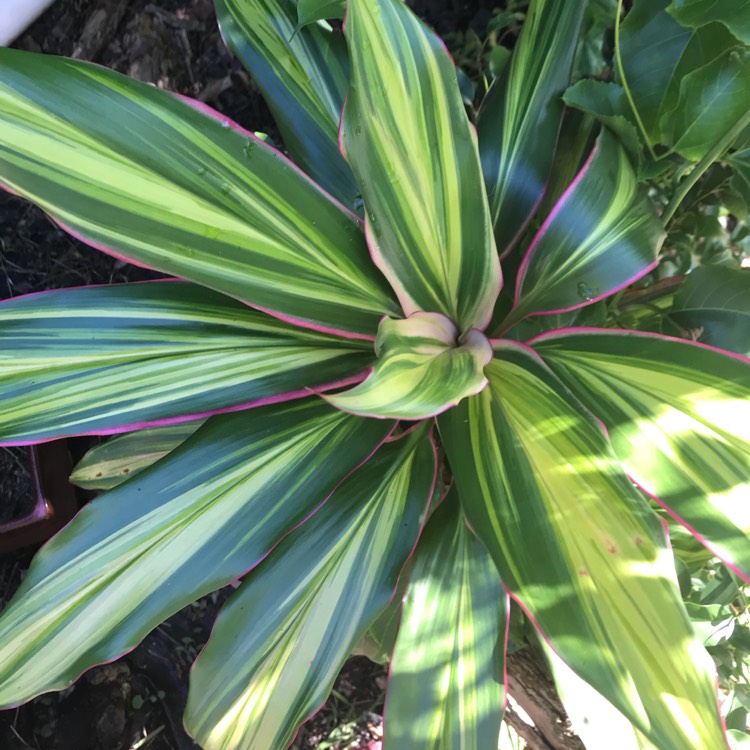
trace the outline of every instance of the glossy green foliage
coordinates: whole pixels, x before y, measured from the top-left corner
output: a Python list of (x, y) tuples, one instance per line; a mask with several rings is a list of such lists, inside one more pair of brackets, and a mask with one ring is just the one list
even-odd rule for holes
[[(480, 106), (439, 38), (399, 0), (216, 0), (221, 29), (276, 117), (286, 156), (206, 107), (86, 63), (0, 49), (0, 184), (40, 205), (59, 224), (104, 251), (179, 277), (154, 283), (56, 291), (0, 302), (0, 440), (18, 444), (89, 433), (122, 434), (89, 451), (71, 477), (82, 487), (106, 490), (41, 550), (17, 594), (0, 615), (0, 705), (7, 707), (70, 684), (87, 668), (122, 655), (167, 617), (195, 598), (240, 579), (191, 675), (185, 725), (205, 750), (285, 750), (302, 722), (324, 702), (345, 659), (352, 651), (391, 661), (383, 750), (496, 750), (504, 706), (507, 639), (533, 626), (554, 650), (561, 687), (582, 683), (640, 748), (720, 750), (727, 742), (716, 700), (714, 655), (722, 688), (740, 702), (745, 694), (726, 664), (743, 644), (740, 582), (750, 579), (748, 491), (750, 402), (748, 271), (740, 269), (742, 230), (717, 200), (749, 204), (747, 54), (742, 5), (729, 13), (701, 1), (637, 0), (622, 20), (615, 0), (520, 2), (493, 23), (504, 31), (492, 86)], [(734, 705), (726, 725), (736, 731), (745, 717)], [(717, 253), (711, 243), (721, 234), (735, 244)], [(625, 327), (670, 329), (673, 339)]]

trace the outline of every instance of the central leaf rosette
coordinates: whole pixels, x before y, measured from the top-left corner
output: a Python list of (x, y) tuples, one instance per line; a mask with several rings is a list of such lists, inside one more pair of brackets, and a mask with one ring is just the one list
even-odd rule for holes
[(455, 405), (464, 398), (479, 393), (488, 383), (483, 369), (492, 360), (492, 347), (485, 335), (474, 328), (459, 337), (458, 327), (444, 314), (429, 312), (416, 312), (405, 319), (397, 320), (386, 317), (380, 323), (375, 345), (378, 360), (369, 376), (362, 383), (347, 391), (334, 395), (324, 395), (327, 401), (337, 408), (354, 414), (379, 418), (406, 419), (420, 419), (436, 415)]

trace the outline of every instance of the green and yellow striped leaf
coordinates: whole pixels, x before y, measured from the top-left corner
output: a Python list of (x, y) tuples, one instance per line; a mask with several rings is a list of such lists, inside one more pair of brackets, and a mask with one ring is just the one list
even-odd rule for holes
[(76, 465), (70, 477), (71, 483), (84, 489), (95, 490), (107, 490), (116, 487), (144, 470), (166, 456), (193, 435), (200, 426), (205, 423), (205, 418), (158, 427), (143, 429), (114, 437), (90, 449)]
[(439, 314), (418, 312), (403, 320), (384, 319), (381, 323), (376, 341), (377, 361), (371, 374), (360, 384), (347, 391), (323, 397), (332, 405), (347, 412), (364, 416), (412, 420), (430, 417), (443, 411), (467, 396), (478, 393), (488, 383), (482, 368), (492, 359), (492, 347), (484, 335), (474, 329), (459, 340), (458, 329), (449, 319)]
[(360, 221), (332, 200), (278, 152), (215, 113), (207, 113), (181, 99), (98, 66), (0, 48), (0, 184), (33, 201), (77, 235), (111, 253), (204, 285), (304, 325), (361, 337), (374, 336), (381, 315), (397, 311), (384, 280), (370, 262)]
[(390, 750), (486, 750), (497, 747), (504, 704), (503, 666), (506, 618), (506, 599), (496, 567), (482, 543), (468, 530), (455, 492), (446, 498), (430, 519), (415, 553), (391, 665), (386, 701), (384, 745)]
[(527, 225), (544, 194), (554, 158), (563, 111), (562, 94), (569, 85), (574, 55), (578, 42), (585, 3), (566, 0), (532, 0), (509, 66), (489, 90), (480, 108), (477, 125), (482, 166), (498, 250), (504, 254), (511, 249)]
[(345, 25), (352, 66), (351, 86), (344, 112), (341, 137), (344, 152), (356, 175), (365, 204), (368, 239), (376, 263), (390, 281), (407, 315), (417, 311), (445, 313), (464, 332), (487, 325), (501, 282), (475, 137), (464, 109), (454, 65), (441, 41), (399, 0), (350, 0)]
[(216, 0), (216, 10), (223, 36), (230, 49), (236, 54), (253, 77), (269, 106), (289, 152), (296, 163), (324, 188), (347, 206), (353, 207), (358, 190), (354, 177), (338, 149), (338, 129), (349, 77), (348, 62), (345, 42), (340, 35), (318, 25), (302, 28), (298, 16), (299, 4), (291, 0)]
[(584, 306), (603, 298), (630, 284), (655, 266), (657, 253), (663, 237), (662, 225), (650, 202), (638, 188), (636, 175), (625, 149), (610, 131), (603, 129), (596, 146), (583, 168), (552, 210), (529, 247), (519, 270), (514, 309), (510, 313), (506, 325), (530, 314), (564, 312)]
[(594, 330), (579, 333), (574, 329), (543, 335), (532, 345), (567, 386), (607, 426), (613, 446), (629, 475), (745, 580), (750, 580), (750, 360), (678, 339), (640, 333)]
[(212, 637), (192, 669), (185, 722), (189, 732), (205, 750), (265, 750), (288, 747), (299, 725), (324, 702), (343, 663), (362, 634), (393, 595), (399, 573), (416, 542), (432, 494), (437, 467), (434, 447), (424, 426), (403, 439), (387, 444), (338, 488), (329, 501), (299, 529), (286, 537), (258, 569), (248, 576), (218, 618)]
[(264, 402), (308, 395), (310, 387), (337, 385), (363, 372), (375, 358), (369, 343), (347, 340), (292, 326), (207, 289), (186, 282), (168, 281), (54, 291), (0, 302), (0, 441), (16, 443), (37, 442), (71, 434), (117, 432), (188, 416), (249, 407)]
[(600, 427), (531, 350), (514, 342), (499, 342), (495, 359), (487, 368), (489, 387), (439, 418), (441, 433), (468, 521), (489, 550), (511, 595), (524, 607), (546, 639), (566, 663), (629, 718), (661, 750), (724, 747), (725, 740), (716, 698), (713, 663), (695, 636), (680, 597), (671, 556), (660, 521), (623, 472)]
[(212, 418), (172, 454), (134, 479), (89, 503), (35, 558), (23, 584), (0, 617), (0, 705), (5, 707), (26, 701), (43, 692), (63, 689), (94, 664), (113, 660), (131, 648), (163, 620), (193, 600), (232, 581), (254, 566), (283, 535), (313, 512), (335, 488), (386, 437), (391, 425), (374, 420), (361, 420), (333, 410), (317, 398)]

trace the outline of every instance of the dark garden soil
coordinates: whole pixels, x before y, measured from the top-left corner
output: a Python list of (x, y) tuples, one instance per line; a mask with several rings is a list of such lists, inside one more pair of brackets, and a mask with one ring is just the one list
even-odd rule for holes
[[(92, 669), (67, 691), (45, 695), (22, 707), (0, 712), (0, 749), (5, 750), (186, 750), (196, 747), (182, 729), (181, 716), (186, 697), (189, 666), (208, 637), (213, 619), (231, 591), (221, 590), (189, 606), (152, 632), (138, 648), (117, 662)], [(253, 84), (222, 43), (215, 23), (211, 0), (59, 0), (16, 44), (19, 48), (95, 61), (144, 81), (200, 99), (250, 129), (276, 135), (272, 119)], [(44, 214), (18, 198), (0, 192), (0, 299), (52, 288), (141, 280), (155, 275), (92, 250), (66, 235)], [(347, 662), (327, 705), (303, 727), (294, 745), (298, 750), (316, 748), (379, 748), (385, 670), (360, 656)], [(414, 9), (443, 34), (472, 27), (481, 34), (497, 1), (414, 0)], [(32, 487), (24, 448), (0, 451), (0, 520), (26, 515), (32, 501)], [(31, 551), (0, 557), (0, 608), (5, 605), (24, 577), (31, 559)]]

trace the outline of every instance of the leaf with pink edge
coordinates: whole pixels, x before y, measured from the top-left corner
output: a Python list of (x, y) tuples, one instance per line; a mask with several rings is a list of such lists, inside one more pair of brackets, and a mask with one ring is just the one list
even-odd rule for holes
[(533, 347), (585, 406), (600, 418), (609, 430), (614, 450), (632, 478), (694, 532), (701, 541), (746, 580), (750, 581), (750, 378), (750, 360), (679, 339), (641, 333), (600, 330), (580, 331), (574, 329), (544, 334), (533, 342)]
[(113, 660), (134, 647), (154, 627), (192, 601), (232, 581), (257, 564), (283, 536), (312, 513), (353, 469), (363, 462), (388, 435), (393, 423), (359, 419), (334, 410), (318, 399), (314, 398), (249, 411), (213, 417), (169, 456), (126, 483), (89, 503), (35, 558), (18, 592), (0, 616), (0, 706), (16, 705), (42, 693), (67, 687), (85, 670), (101, 662)]
[(400, 314), (385, 281), (370, 261), (361, 221), (329, 196), (279, 152), (201, 104), (189, 102), (96, 65), (0, 48), (0, 184), (36, 203), (69, 230), (102, 250), (206, 286), (299, 324), (355, 337), (372, 337), (383, 314)]
[(503, 670), (507, 601), (496, 567), (483, 545), (467, 527), (454, 490), (431, 517), (417, 547), (412, 564), (391, 666), (386, 702), (384, 745), (391, 750), (440, 750), (445, 747), (478, 750), (496, 747), (502, 719), (505, 693)]
[(530, 245), (519, 271), (514, 307), (506, 324), (517, 321), (528, 315), (563, 312), (590, 304), (625, 287), (654, 267), (663, 235), (662, 224), (650, 202), (638, 187), (636, 174), (625, 149), (610, 131), (603, 129), (587, 162), (555, 206)]
[(343, 339), (290, 325), (208, 289), (187, 282), (167, 281), (52, 291), (0, 302), (0, 441), (26, 444), (74, 434), (106, 434), (182, 419), (308, 395), (310, 386), (323, 389), (357, 381), (375, 358), (370, 342)]
[(678, 590), (673, 562), (660, 520), (622, 470), (600, 426), (530, 348), (511, 342), (499, 342), (493, 362), (486, 368), (490, 386), (439, 418), (440, 430), (468, 521), (488, 549), (510, 594), (522, 605), (562, 659), (633, 722), (660, 750), (683, 750), (687, 747), (720, 748), (726, 745), (715, 692), (713, 663), (693, 632)]
[(418, 311), (444, 313), (458, 325), (461, 333), (487, 325), (500, 287), (501, 274), (493, 236), (475, 135), (465, 111), (454, 64), (441, 41), (421, 22), (401, 0), (350, 0), (344, 30), (349, 46), (352, 74), (341, 129), (342, 148), (357, 178), (365, 205), (368, 237), (375, 261), (392, 285), (407, 316)]
[(511, 249), (530, 221), (544, 194), (553, 165), (564, 108), (562, 96), (570, 83), (574, 54), (578, 44), (585, 3), (566, 0), (532, 0), (510, 63), (501, 77), (494, 82), (482, 103), (478, 115), (477, 128), (483, 173), (487, 189), (491, 216), (498, 250), (503, 256)]
[(442, 412), (462, 399), (481, 390), (487, 381), (482, 368), (492, 359), (492, 347), (483, 334), (474, 329), (459, 340), (457, 327), (447, 318), (439, 314), (418, 312), (403, 320), (384, 319), (380, 326), (376, 343), (377, 361), (371, 374), (361, 383), (346, 391), (323, 397), (331, 404), (346, 411), (363, 416), (412, 420), (425, 418)]
[(417, 541), (434, 486), (437, 467), (436, 452), (425, 425), (403, 438), (387, 444), (340, 486), (326, 504), (300, 528), (288, 535), (259, 567), (244, 580), (218, 618), (211, 639), (192, 669), (185, 725), (205, 750), (264, 750), (288, 747), (299, 725), (322, 705), (353, 646), (393, 596), (399, 573)]

